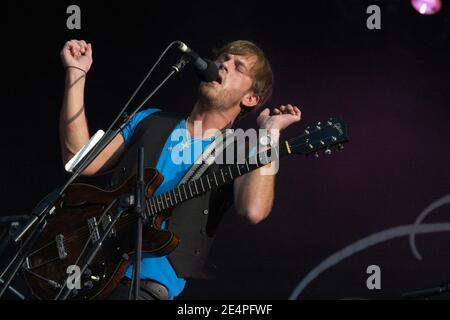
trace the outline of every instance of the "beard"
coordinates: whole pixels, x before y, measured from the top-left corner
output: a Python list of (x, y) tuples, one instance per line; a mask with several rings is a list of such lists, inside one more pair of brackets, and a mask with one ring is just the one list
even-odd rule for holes
[(199, 87), (198, 94), (198, 98), (202, 105), (207, 108), (210, 109), (222, 109), (223, 98), (222, 95), (221, 90), (214, 85), (210, 83), (208, 83), (202, 82)]
[(202, 82), (199, 87), (198, 94), (198, 99), (203, 107), (209, 110), (214, 110), (223, 111), (231, 108), (240, 102), (241, 97), (234, 97), (226, 90), (222, 87), (215, 84)]

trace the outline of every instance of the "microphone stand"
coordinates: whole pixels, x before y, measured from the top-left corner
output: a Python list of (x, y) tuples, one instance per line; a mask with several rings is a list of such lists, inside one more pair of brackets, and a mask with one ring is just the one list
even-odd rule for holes
[[(124, 112), (132, 98), (128, 102), (119, 115), (103, 136), (98, 142), (80, 161), (76, 166), (73, 174), (62, 188), (52, 194), (48, 203), (40, 210), (36, 213), (32, 219), (15, 240), (17, 242), (33, 227), (34, 227), (27, 239), (19, 249), (15, 256), (4, 270), (0, 276), (1, 279), (9, 272), (8, 276), (0, 287), (0, 298), (1, 298), (19, 269), (23, 264), (30, 250), (32, 245), (45, 228), (47, 216), (52, 214), (55, 209), (54, 205), (64, 193), (69, 186), (91, 163), (122, 130), (130, 121), (133, 115), (137, 113), (144, 105), (174, 74), (179, 72), (189, 61), (183, 56), (176, 64), (172, 66), (172, 70), (163, 80), (147, 97), (135, 110), (130, 117)], [(148, 76), (147, 76), (135, 92), (133, 96), (136, 94)], [(119, 118), (123, 122), (119, 125), (117, 125)], [(163, 54), (175, 43), (174, 41), (166, 50)], [(152, 68), (149, 74), (154, 70)], [(73, 291), (70, 288), (69, 292)]]
[[(36, 241), (38, 237), (42, 232), (45, 226), (43, 222), (46, 216), (47, 215), (42, 215), (39, 219), (37, 226), (18, 251), (16, 255), (3, 272), (0, 276), (3, 285), (0, 288), (0, 299), (9, 287), (14, 277), (20, 268), (23, 264), (27, 254), (31, 249), (32, 244)], [(12, 267), (12, 270), (6, 279), (2, 279), (5, 275)]]
[[(21, 300), (26, 300), (25, 296), (23, 295), (17, 290), (13, 287), (12, 286), (8, 286), (8, 289), (13, 293)], [(4, 284), (3, 283), (5, 282), (1, 279), (0, 278), (0, 283)]]
[(20, 222), (24, 220), (29, 220), (29, 215), (16, 215), (14, 216), (8, 216), (0, 217), (0, 226), (4, 225), (8, 225), (8, 228), (5, 227), (4, 232), (0, 237), (0, 256), (1, 258), (3, 252), (10, 243), (16, 232), (15, 230), (17, 230), (22, 223)]
[(144, 157), (144, 148), (140, 147), (138, 150), (138, 159), (137, 176), (135, 195), (135, 212), (138, 216), (137, 224), (136, 241), (136, 246), (135, 261), (134, 265), (133, 272), (132, 286), (130, 286), (130, 294), (132, 289), (133, 296), (133, 300), (139, 300), (140, 284), (140, 280), (142, 252), (142, 234), (143, 222), (147, 221), (145, 213), (145, 185), (144, 174), (145, 170)]
[[(9, 226), (4, 228), (4, 231), (0, 237), (0, 256), (11, 243), (12, 239), (16, 233), (16, 229), (18, 229), (21, 224), (21, 220), (28, 220), (30, 216), (26, 215), (16, 215), (14, 216), (10, 216), (0, 217), (0, 226), (9, 224), (7, 225)], [(24, 300), (27, 298), (23, 295), (17, 290), (14, 287), (10, 286), (7, 288), (19, 298), (19, 299)], [(0, 278), (0, 284), (4, 284), (4, 280)]]

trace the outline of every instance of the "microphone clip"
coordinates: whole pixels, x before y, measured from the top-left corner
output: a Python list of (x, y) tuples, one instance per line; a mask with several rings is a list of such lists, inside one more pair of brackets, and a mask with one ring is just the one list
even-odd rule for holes
[(183, 55), (172, 67), (177, 73), (183, 68), (190, 62), (186, 55)]

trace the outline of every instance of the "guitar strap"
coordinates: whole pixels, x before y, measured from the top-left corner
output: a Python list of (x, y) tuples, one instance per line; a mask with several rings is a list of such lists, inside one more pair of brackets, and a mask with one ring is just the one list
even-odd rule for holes
[(178, 185), (189, 182), (196, 179), (200, 178), (205, 171), (215, 162), (215, 159), (235, 140), (230, 138), (233, 134), (234, 130), (230, 129), (226, 129), (221, 131), (221, 133), (215, 139), (203, 152), (197, 159), (185, 175), (181, 180)]

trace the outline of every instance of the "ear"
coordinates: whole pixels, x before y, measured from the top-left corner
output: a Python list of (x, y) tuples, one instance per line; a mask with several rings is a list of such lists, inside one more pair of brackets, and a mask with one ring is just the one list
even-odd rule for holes
[(253, 91), (251, 91), (244, 95), (244, 96), (241, 101), (241, 104), (245, 106), (246, 107), (253, 107), (257, 105), (260, 100), (259, 96), (255, 95)]

